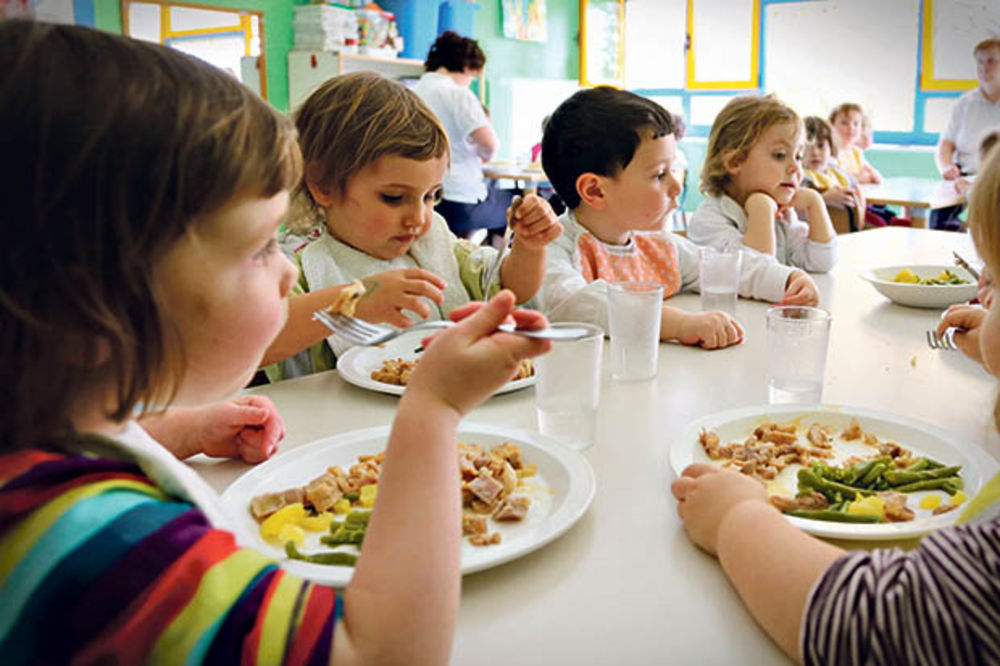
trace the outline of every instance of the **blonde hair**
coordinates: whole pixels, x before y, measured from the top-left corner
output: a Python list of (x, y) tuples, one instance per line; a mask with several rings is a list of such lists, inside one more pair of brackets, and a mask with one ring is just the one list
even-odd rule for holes
[(835, 124), (837, 117), (843, 114), (847, 114), (852, 112), (856, 112), (862, 116), (862, 124), (864, 121), (865, 115), (863, 109), (859, 104), (852, 102), (846, 102), (840, 104), (832, 110), (829, 117), (829, 121), (831, 124)]
[[(991, 150), (987, 156), (985, 161), (977, 175), (969, 197), (968, 226), (978, 252), (994, 275), (1000, 274), (1000, 150)], [(1000, 397), (994, 405), (994, 423), (1000, 430)], [(995, 301), (992, 307), (1000, 307)]]
[(742, 163), (762, 135), (771, 127), (780, 123), (793, 123), (801, 129), (801, 120), (796, 112), (773, 95), (755, 95), (740, 96), (731, 100), (717, 116), (712, 126), (709, 138), (706, 157), (701, 173), (701, 191), (713, 196), (722, 196), (731, 182), (730, 167)]
[(384, 156), (393, 155), (421, 161), (449, 155), (448, 137), (445, 130), (431, 109), (413, 92), (400, 83), (373, 72), (356, 72), (329, 79), (308, 97), (294, 115), (305, 167), (304, 175), (293, 193), (293, 206), (287, 226), (296, 231), (314, 226), (321, 218), (307, 186), (307, 178), (315, 185), (331, 188), (333, 194), (342, 198), (352, 177)]

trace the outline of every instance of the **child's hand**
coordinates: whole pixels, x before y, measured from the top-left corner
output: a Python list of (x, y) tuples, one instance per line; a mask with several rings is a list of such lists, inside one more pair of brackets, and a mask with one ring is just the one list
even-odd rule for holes
[(400, 327), (409, 327), (414, 321), (402, 311), (409, 310), (424, 320), (432, 314), (430, 308), (420, 297), (425, 297), (440, 305), (444, 299), (442, 291), (446, 285), (443, 279), (428, 271), (417, 268), (408, 268), (388, 271), (367, 277), (362, 280), (367, 292), (357, 302), (355, 313), (357, 317), (373, 323), (387, 323)]
[(682, 475), (671, 484), (671, 490), (678, 502), (678, 513), (690, 538), (700, 547), (711, 554), (715, 554), (719, 528), (728, 512), (743, 502), (748, 501), (767, 503), (766, 491), (762, 483), (748, 476), (732, 470), (723, 469), (707, 463), (696, 463), (683, 470)]
[(678, 341), (686, 345), (697, 345), (707, 349), (718, 349), (741, 343), (745, 333), (739, 322), (729, 315), (723, 312), (705, 312), (703, 313), (686, 313), (680, 323)]
[(168, 409), (165, 413), (147, 416), (140, 422), (148, 432), (180, 460), (199, 453), (214, 457), (239, 458), (246, 462), (254, 464), (264, 461), (274, 454), (285, 433), (283, 421), (269, 398), (257, 395), (247, 395), (228, 400), (195, 407), (177, 407)]
[(527, 194), (516, 207), (512, 204), (513, 211), (511, 222), (514, 232), (515, 242), (530, 250), (540, 250), (559, 237), (562, 231), (562, 227), (548, 201), (534, 194)]
[(855, 193), (851, 190), (847, 190), (836, 186), (829, 188), (821, 194), (826, 205), (841, 209), (851, 209), (856, 207), (857, 203), (855, 197)]
[(983, 361), (979, 344), (981, 326), (986, 317), (987, 311), (979, 307), (963, 304), (951, 305), (942, 316), (936, 330), (938, 336), (943, 336), (949, 327), (957, 328), (953, 335), (954, 342), (968, 357), (980, 363)]
[(980, 271), (980, 276), (978, 282), (977, 299), (985, 309), (991, 309), (995, 294), (994, 283), (992, 273), (988, 266), (983, 266)]
[(472, 303), (454, 310), (449, 316), (460, 324), (423, 341), (427, 348), (409, 380), (407, 392), (420, 391), (463, 414), (484, 400), (515, 375), (522, 360), (546, 353), (550, 348), (550, 341), (535, 340), (497, 331), (497, 327), (512, 317), (518, 328), (544, 328), (548, 323), (541, 313), (525, 310), (516, 310), (513, 292), (503, 290), (486, 303)]
[(785, 293), (783, 298), (779, 305), (800, 305), (815, 306), (819, 304), (819, 293), (818, 288), (814, 281), (809, 274), (804, 271), (796, 269), (790, 275), (787, 281)]

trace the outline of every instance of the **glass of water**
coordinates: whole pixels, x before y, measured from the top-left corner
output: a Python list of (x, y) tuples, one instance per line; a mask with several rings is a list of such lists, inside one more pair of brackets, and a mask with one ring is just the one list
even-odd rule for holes
[(767, 377), (770, 404), (817, 404), (821, 402), (831, 320), (830, 313), (820, 308), (801, 306), (778, 306), (767, 311)]
[(699, 276), (699, 288), (701, 296), (701, 311), (722, 311), (734, 317), (735, 315), (742, 260), (742, 254), (739, 249), (724, 251), (709, 247), (703, 247), (700, 251)]
[(539, 431), (544, 434), (555, 437), (575, 449), (585, 449), (593, 444), (596, 427), (596, 416), (600, 393), (602, 355), (604, 335), (602, 329), (588, 324), (572, 323), (553, 323), (552, 328), (571, 327), (582, 327), (588, 330), (588, 335), (580, 340), (554, 341), (549, 353), (535, 359), (536, 378), (535, 389), (537, 415)]
[(610, 341), (611, 373), (615, 379), (625, 381), (646, 380), (656, 376), (660, 338), (660, 329), (663, 301), (663, 287), (658, 282), (624, 281), (607, 285), (607, 303)]

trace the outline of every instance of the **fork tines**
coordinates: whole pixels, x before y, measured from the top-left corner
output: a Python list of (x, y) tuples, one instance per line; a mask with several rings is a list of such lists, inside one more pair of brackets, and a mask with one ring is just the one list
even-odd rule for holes
[(958, 348), (953, 339), (953, 329), (948, 329), (944, 335), (938, 336), (935, 330), (926, 330), (927, 343), (930, 348), (944, 350), (956, 350)]
[(340, 335), (346, 340), (355, 344), (365, 344), (374, 337), (384, 333), (383, 329), (360, 319), (337, 313), (331, 313), (324, 309), (313, 312), (313, 318), (320, 322), (333, 332)]

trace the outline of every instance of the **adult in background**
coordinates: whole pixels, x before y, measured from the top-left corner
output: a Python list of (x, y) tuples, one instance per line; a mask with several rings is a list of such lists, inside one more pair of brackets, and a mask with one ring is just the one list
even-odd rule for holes
[[(938, 169), (945, 180), (954, 180), (964, 175), (977, 174), (980, 165), (979, 150), (983, 135), (1000, 124), (1000, 38), (994, 37), (979, 42), (973, 50), (976, 66), (978, 86), (959, 97), (953, 109), (947, 126), (940, 136), (936, 155)], [(956, 206), (934, 211), (931, 218), (931, 227), (957, 227), (957, 217), (963, 206)]]
[(425, 63), (425, 72), (413, 89), (430, 107), (442, 122), (450, 141), (450, 167), (443, 180), (443, 197), (436, 210), (448, 221), (449, 228), (458, 236), (466, 237), (479, 228), (503, 230), (506, 223), (505, 210), (511, 204), (512, 193), (495, 187), (495, 182), (488, 189), (483, 172), (483, 164), (493, 158), (499, 147), (499, 141), (483, 106), (469, 88), (471, 81), (480, 76), (486, 61), (485, 55), (476, 41), (447, 30), (439, 36), (429, 50)]

